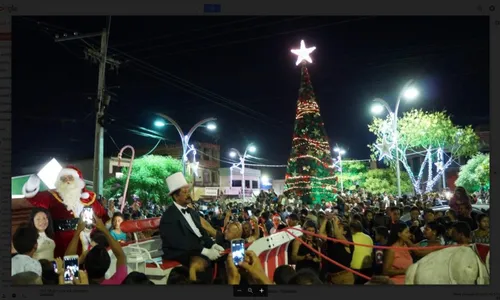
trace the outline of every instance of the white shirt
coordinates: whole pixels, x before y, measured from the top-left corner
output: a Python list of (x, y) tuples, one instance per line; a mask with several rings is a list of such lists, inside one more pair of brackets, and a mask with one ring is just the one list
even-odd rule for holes
[(54, 261), (54, 258), (55, 242), (44, 233), (46, 232), (39, 232), (39, 237), (37, 241), (38, 246), (36, 251), (33, 256), (34, 259), (38, 260), (45, 259), (49, 261)]
[(390, 206), (390, 199), (389, 201), (388, 197), (384, 197), (384, 199), (382, 201), (382, 209), (388, 209), (386, 208)]
[(202, 235), (200, 231), (194, 222), (190, 213), (185, 213), (181, 210), (188, 208), (187, 207), (183, 207), (178, 204), (175, 202), (174, 201), (174, 205), (178, 208), (180, 212), (183, 216), (187, 222), (190, 226), (193, 231), (198, 237), (202, 237)]
[(19, 273), (28, 272), (33, 272), (39, 275), (40, 276), (42, 276), (42, 268), (40, 262), (26, 255), (20, 254), (16, 254), (11, 260), (11, 276), (13, 276)]

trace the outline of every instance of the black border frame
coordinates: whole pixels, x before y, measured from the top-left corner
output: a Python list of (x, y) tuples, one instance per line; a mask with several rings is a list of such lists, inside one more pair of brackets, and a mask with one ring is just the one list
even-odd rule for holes
[[(500, 148), (496, 134), (500, 119), (494, 117), (500, 108), (500, 91), (495, 82), (499, 82), (500, 40), (500, 7), (496, 7), (493, 1), (399, 1), (395, 0), (373, 1), (351, 1), (341, 2), (312, 0), (306, 1), (208, 1), (208, 3), (217, 3), (222, 5), (222, 11), (218, 13), (204, 14), (203, 9), (205, 2), (185, 1), (179, 2), (143, 0), (139, 2), (125, 1), (108, 2), (88, 1), (58, 1), (36, 1), (13, 5), (7, 4), (0, 5), (0, 32), (4, 32), (10, 25), (10, 17), (17, 15), (66, 15), (70, 14), (91, 15), (105, 15), (111, 12), (115, 15), (287, 15), (439, 15), (476, 15), (489, 16), (490, 22), (490, 152), (494, 153)], [(0, 297), (4, 299), (23, 298), (34, 298), (46, 294), (75, 299), (88, 299), (88, 293), (101, 296), (132, 298), (138, 298), (149, 292), (159, 291), (159, 297), (195, 297), (206, 298), (208, 292), (220, 299), (233, 298), (231, 286), (216, 286), (191, 288), (182, 286), (121, 288), (117, 287), (66, 287), (62, 286), (48, 287), (10, 287), (10, 255), (11, 218), (10, 214), (11, 144), (11, 93), (1, 93), (0, 98), (0, 182), (1, 240), (4, 245), (0, 262), (0, 274), (2, 278)], [(340, 290), (346, 297), (360, 297), (373, 298), (378, 293), (382, 298), (392, 294), (396, 297), (421, 299), (427, 297), (444, 299), (453, 296), (490, 296), (500, 300), (500, 291), (496, 288), (495, 271), (499, 269), (497, 257), (493, 254), (490, 262), (492, 273), (490, 286), (410, 286), (396, 287), (392, 286), (338, 287), (317, 286), (269, 287), (269, 297), (291, 300), (295, 298), (299, 299), (317, 292), (335, 298)], [(500, 159), (495, 154), (491, 155), (491, 199), (499, 198), (500, 194), (496, 189), (499, 179), (498, 175)], [(500, 236), (493, 234), (491, 238), (491, 248), (496, 249)], [(500, 224), (499, 218), (491, 218), (491, 228), (498, 228)], [(0, 42), (1, 49), (11, 42)], [(398, 294), (394, 294), (394, 288), (399, 288)], [(496, 202), (491, 208), (496, 211)], [(166, 293), (159, 289), (167, 289)]]

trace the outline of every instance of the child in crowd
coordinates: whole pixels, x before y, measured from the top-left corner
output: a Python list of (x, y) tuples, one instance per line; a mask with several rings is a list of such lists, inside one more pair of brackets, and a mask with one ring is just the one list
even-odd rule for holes
[(39, 235), (37, 230), (33, 227), (23, 225), (18, 228), (14, 234), (13, 239), (13, 245), (18, 255), (13, 256), (11, 260), (11, 275), (13, 276), (19, 273), (28, 272), (32, 272), (39, 276), (42, 276), (42, 268), (40, 262), (32, 257), (37, 249), (37, 242)]

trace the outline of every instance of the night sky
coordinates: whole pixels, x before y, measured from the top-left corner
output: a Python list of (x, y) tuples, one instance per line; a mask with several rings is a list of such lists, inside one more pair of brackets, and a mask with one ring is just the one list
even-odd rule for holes
[[(366, 127), (372, 118), (369, 110), (372, 98), (381, 97), (394, 106), (399, 89), (409, 79), (415, 79), (421, 92), (419, 101), (401, 104), (402, 112), (416, 106), (426, 110), (448, 110), (457, 124), (483, 125), (489, 122), (489, 28), (488, 17), (245, 17), (111, 17), (109, 56), (123, 63), (118, 71), (107, 71), (107, 85), (113, 99), (108, 110), (105, 144), (106, 155), (116, 155), (119, 147), (130, 143), (138, 149), (150, 149), (158, 142), (154, 138), (133, 133), (130, 129), (148, 128), (166, 135), (172, 144), (179, 140), (174, 128), (154, 129), (155, 112), (162, 112), (174, 118), (186, 131), (204, 117), (218, 117), (216, 135), (199, 129), (192, 140), (220, 143), (223, 160), (228, 160), (227, 149), (234, 147), (242, 151), (250, 141), (256, 144), (261, 164), (286, 164), (290, 151), (300, 77), (300, 68), (295, 66), (296, 56), (289, 52), (304, 39), (307, 46), (316, 46), (317, 50), (312, 53), (313, 64), (308, 67), (331, 145), (337, 144), (345, 148), (349, 158), (366, 159), (370, 156), (367, 145), (375, 140)], [(94, 125), (94, 100), (96, 96), (98, 65), (84, 58), (83, 51), (88, 47), (99, 48), (100, 38), (54, 43), (54, 35), (100, 32), (107, 24), (107, 17), (13, 17), (13, 175), (19, 175), (19, 167), (42, 164), (53, 157), (68, 160), (93, 157)], [(285, 168), (272, 171), (274, 177), (284, 177)]]

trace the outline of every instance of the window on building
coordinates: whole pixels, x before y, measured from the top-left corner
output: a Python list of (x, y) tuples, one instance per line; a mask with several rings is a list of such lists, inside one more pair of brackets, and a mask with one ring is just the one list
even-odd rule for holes
[(242, 181), (240, 180), (233, 180), (232, 183), (232, 187), (241, 187), (242, 185)]
[(209, 160), (209, 149), (207, 148), (202, 148), (203, 156), (203, 160)]
[(218, 186), (219, 182), (218, 171), (212, 171), (212, 182), (213, 184), (217, 184)]
[(203, 173), (203, 183), (205, 184), (209, 184), (211, 181), (210, 175), (211, 175), (209, 171), (208, 170), (204, 170)]
[(258, 183), (258, 181), (252, 181), (252, 189), (258, 189), (259, 188)]
[(245, 180), (245, 188), (249, 189), (250, 188), (251, 188), (250, 180)]

